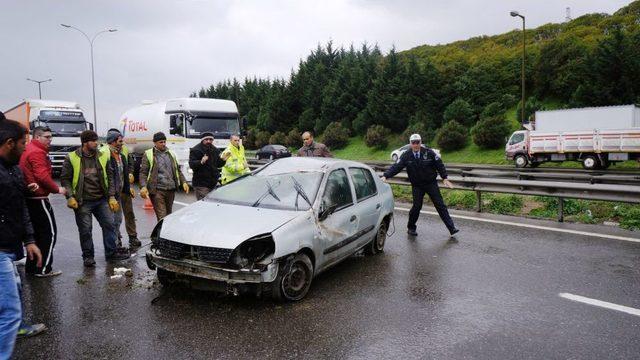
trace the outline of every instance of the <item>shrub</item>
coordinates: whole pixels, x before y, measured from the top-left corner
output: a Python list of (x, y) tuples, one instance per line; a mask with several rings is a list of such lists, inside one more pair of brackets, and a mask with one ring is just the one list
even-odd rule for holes
[(270, 136), (269, 140), (269, 144), (273, 144), (284, 145), (286, 141), (287, 137), (284, 133), (280, 131), (276, 131), (273, 135)]
[(408, 144), (410, 135), (417, 133), (421, 135), (422, 141), (423, 143), (428, 144), (432, 141), (435, 136), (435, 131), (432, 129), (427, 129), (423, 123), (411, 123), (403, 132), (401, 135), (401, 141)]
[(442, 192), (445, 202), (448, 206), (463, 209), (471, 209), (475, 208), (476, 204), (476, 195), (474, 192), (458, 190), (451, 190), (443, 189)]
[(482, 149), (497, 149), (504, 146), (505, 138), (510, 134), (511, 130), (509, 123), (505, 119), (500, 116), (495, 116), (481, 120), (471, 129), (471, 133), (474, 143)]
[(289, 147), (297, 148), (301, 146), (301, 133), (297, 128), (293, 128), (287, 133), (286, 138), (285, 144), (288, 148)]
[(331, 149), (338, 149), (342, 148), (347, 145), (349, 138), (349, 133), (348, 129), (345, 129), (340, 122), (331, 122), (327, 127), (323, 135), (323, 143)]
[(498, 102), (493, 102), (484, 107), (484, 108), (480, 115), (480, 120), (501, 115), (503, 114), (505, 110), (502, 104)]
[(373, 125), (368, 128), (364, 139), (367, 146), (379, 149), (383, 149), (387, 147), (388, 143), (388, 137), (390, 133), (390, 130), (381, 125)]
[(521, 196), (515, 195), (496, 195), (490, 198), (487, 205), (488, 210), (493, 213), (504, 214), (518, 214), (523, 206), (523, 200)]
[(265, 131), (258, 131), (255, 136), (255, 142), (254, 142), (256, 149), (258, 149), (264, 146), (269, 144), (269, 142), (271, 135), (269, 132)]
[(462, 99), (456, 99), (450, 104), (446, 107), (443, 115), (445, 122), (455, 121), (461, 124), (469, 125), (475, 123), (475, 118), (474, 114), (473, 109), (470, 104), (466, 101)]
[(637, 206), (631, 206), (627, 205), (619, 207), (622, 208), (616, 212), (618, 212), (621, 214), (620, 223), (620, 227), (630, 230), (636, 230), (640, 229), (640, 207), (636, 205)]
[(462, 148), (466, 145), (467, 141), (467, 130), (461, 125), (455, 121), (450, 121), (441, 127), (437, 133), (435, 141), (438, 147), (442, 150), (446, 151), (450, 151), (457, 150)]
[(249, 129), (245, 138), (243, 141), (243, 146), (248, 149), (254, 149), (256, 148), (255, 144), (256, 136), (256, 130), (254, 129)]

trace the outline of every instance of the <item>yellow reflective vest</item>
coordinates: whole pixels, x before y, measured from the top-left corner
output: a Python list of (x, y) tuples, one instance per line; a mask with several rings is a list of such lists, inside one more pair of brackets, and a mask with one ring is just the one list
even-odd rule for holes
[(245, 167), (246, 160), (244, 148), (241, 144), (238, 148), (231, 144), (222, 152), (230, 152), (230, 155), (225, 164), (222, 168), (222, 172), (221, 183), (225, 184), (245, 174), (251, 172), (249, 168)]
[[(69, 159), (73, 169), (72, 188), (72, 195), (75, 196), (76, 194), (79, 180), (82, 160), (80, 155), (78, 155), (76, 151), (68, 153)], [(111, 155), (109, 151), (97, 151), (95, 156), (98, 156), (98, 162), (102, 170), (102, 185), (106, 195), (108, 193), (108, 186), (107, 165), (110, 159)]]

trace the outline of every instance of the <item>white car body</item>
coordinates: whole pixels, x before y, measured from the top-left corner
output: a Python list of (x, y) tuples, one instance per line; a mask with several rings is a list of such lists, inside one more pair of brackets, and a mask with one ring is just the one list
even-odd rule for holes
[[(387, 229), (393, 213), (394, 201), (390, 186), (379, 179), (371, 168), (361, 163), (334, 159), (297, 157), (278, 159), (257, 170), (246, 178), (237, 180), (246, 182), (279, 179), (273, 190), (281, 197), (288, 192), (296, 196), (296, 200), (308, 208), (303, 210), (257, 207), (220, 202), (216, 198), (216, 191), (232, 192), (244, 185), (240, 184), (230, 187), (234, 182), (215, 190), (205, 199), (190, 205), (164, 218), (152, 235), (154, 245), (147, 255), (149, 266), (173, 273), (223, 282), (236, 293), (242, 284), (270, 284), (276, 281), (279, 269), (286, 266), (288, 259), (302, 252), (312, 260), (314, 276), (374, 242), (379, 231)], [(272, 254), (249, 265), (238, 266), (244, 259), (236, 258), (249, 239), (256, 238), (264, 242), (270, 235), (275, 245)], [(290, 174), (306, 174), (317, 182), (317, 191), (306, 189), (312, 205), (308, 206), (293, 187), (289, 189), (283, 184)], [(204, 261), (199, 256), (195, 259), (185, 255), (173, 256), (168, 246), (182, 247), (182, 255), (187, 250), (205, 253), (215, 247), (217, 263)], [(346, 177), (348, 181), (352, 202), (338, 198), (345, 203), (333, 211), (326, 218), (322, 218), (322, 207), (329, 207), (336, 194), (347, 196), (345, 184), (337, 181)], [(264, 189), (255, 189), (254, 194), (257, 198)], [(275, 200), (269, 196), (269, 201), (276, 205), (282, 204)], [(375, 185), (376, 193), (372, 193), (371, 180)]]
[[(409, 149), (411, 145), (409, 144), (408, 144), (392, 151), (390, 156), (392, 161), (394, 163), (398, 162), (402, 154)], [(439, 149), (435, 149), (431, 148), (436, 154), (439, 157), (441, 157)]]

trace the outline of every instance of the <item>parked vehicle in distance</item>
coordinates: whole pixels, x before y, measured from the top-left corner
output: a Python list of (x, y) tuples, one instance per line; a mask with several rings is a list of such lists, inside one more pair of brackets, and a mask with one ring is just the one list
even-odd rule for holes
[(84, 130), (93, 129), (93, 124), (86, 121), (84, 114), (78, 103), (69, 101), (34, 99), (25, 99), (24, 101), (8, 110), (4, 112), (5, 116), (9, 119), (18, 121), (31, 131), (38, 126), (46, 126), (50, 128), (52, 132), (52, 141), (49, 148), (49, 156), (51, 160), (54, 174), (61, 171), (64, 160), (67, 153), (76, 150), (81, 144), (80, 139), (80, 135)]
[(186, 281), (195, 287), (206, 286), (210, 289), (234, 294), (253, 293), (287, 301), (298, 301), (306, 295), (315, 276), (362, 249), (369, 255), (383, 252), (389, 226), (392, 220), (394, 205), (393, 195), (390, 186), (379, 179), (373, 169), (362, 163), (337, 159), (302, 157), (291, 157), (273, 161), (249, 174), (214, 190), (203, 200), (185, 207), (162, 219), (151, 233), (152, 245), (146, 256), (147, 264), (152, 270), (157, 268), (158, 279), (165, 286), (178, 281)]
[(287, 157), (291, 157), (292, 155), (286, 147), (282, 145), (277, 145), (266, 145), (261, 148), (257, 151), (255, 156), (257, 160), (266, 159), (272, 160)]
[[(391, 159), (395, 164), (399, 160), (401, 155), (410, 148), (410, 143), (392, 151), (391, 155)], [(436, 154), (436, 155), (440, 157), (440, 150), (438, 149), (432, 149)], [(422, 145), (423, 149), (426, 146)]]
[(193, 171), (188, 165), (190, 148), (201, 142), (201, 133), (210, 132), (214, 134), (214, 146), (224, 150), (229, 144), (231, 134), (242, 134), (247, 125), (241, 122), (236, 104), (229, 100), (202, 98), (177, 98), (164, 101), (144, 101), (142, 105), (128, 110), (121, 116), (119, 127), (122, 131), (125, 141), (136, 161), (136, 178), (139, 167), (140, 161), (145, 150), (153, 147), (153, 134), (160, 131), (164, 132), (167, 137), (167, 146), (176, 153), (178, 163), (187, 181), (191, 181)]
[(536, 112), (534, 122), (526, 125), (526, 129), (514, 132), (505, 146), (505, 153), (507, 160), (513, 160), (516, 167), (521, 168), (527, 166), (535, 167), (545, 162), (559, 162), (571, 160), (582, 162), (583, 168), (588, 170), (599, 169), (605, 169), (617, 162), (629, 160), (640, 160), (640, 107), (633, 105), (584, 108)]

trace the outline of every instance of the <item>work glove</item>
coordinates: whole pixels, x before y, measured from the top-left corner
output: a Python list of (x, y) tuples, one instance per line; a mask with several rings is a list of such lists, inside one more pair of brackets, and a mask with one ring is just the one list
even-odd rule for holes
[(186, 182), (182, 184), (183, 189), (186, 194), (189, 194), (189, 186)]
[(68, 207), (75, 210), (76, 208), (77, 210), (79, 205), (77, 201), (74, 197), (73, 197), (70, 197), (67, 202), (67, 207)]
[(111, 196), (108, 201), (109, 208), (110, 208), (113, 213), (117, 212), (120, 210), (120, 206), (119, 203), (115, 197)]
[(140, 195), (143, 199), (147, 199), (149, 194), (148, 189), (146, 187), (142, 187), (140, 190)]
[(129, 174), (129, 182), (130, 184), (134, 184), (135, 180), (134, 176), (133, 174)]
[(135, 192), (133, 188), (130, 188), (130, 195), (132, 199), (135, 198)]

